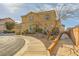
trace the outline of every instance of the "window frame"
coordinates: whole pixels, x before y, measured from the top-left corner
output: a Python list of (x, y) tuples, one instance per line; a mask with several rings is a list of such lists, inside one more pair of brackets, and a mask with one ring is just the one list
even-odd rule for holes
[(32, 20), (35, 18), (33, 16), (29, 16), (29, 20), (33, 21)]
[(49, 20), (50, 19), (50, 15), (46, 15), (44, 16), (45, 20)]

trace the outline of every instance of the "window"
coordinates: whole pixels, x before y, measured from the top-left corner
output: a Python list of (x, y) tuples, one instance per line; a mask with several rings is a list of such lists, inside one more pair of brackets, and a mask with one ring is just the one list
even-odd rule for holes
[(51, 17), (48, 15), (46, 15), (45, 18), (47, 20)]
[(33, 20), (33, 16), (29, 16), (29, 20)]

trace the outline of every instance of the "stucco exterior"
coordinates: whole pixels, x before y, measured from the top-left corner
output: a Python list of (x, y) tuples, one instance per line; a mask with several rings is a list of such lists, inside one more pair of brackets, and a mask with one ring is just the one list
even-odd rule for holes
[(53, 28), (54, 27), (56, 27), (58, 22), (56, 18), (57, 18), (56, 15), (56, 14), (55, 10), (51, 10), (51, 11), (37, 12), (39, 13), (33, 12), (31, 12), (26, 15), (20, 17), (22, 17), (22, 32), (30, 28), (30, 26), (35, 27), (36, 25), (42, 28), (43, 29), (48, 29), (49, 30)]

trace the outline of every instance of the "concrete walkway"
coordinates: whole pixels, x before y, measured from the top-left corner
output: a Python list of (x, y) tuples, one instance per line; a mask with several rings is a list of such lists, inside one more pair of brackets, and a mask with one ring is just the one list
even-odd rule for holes
[(17, 56), (15, 55), (20, 56), (46, 56), (50, 55), (43, 43), (39, 40), (33, 37), (29, 36), (18, 36), (24, 39), (26, 43), (25, 44), (23, 48), (17, 53), (14, 55)]

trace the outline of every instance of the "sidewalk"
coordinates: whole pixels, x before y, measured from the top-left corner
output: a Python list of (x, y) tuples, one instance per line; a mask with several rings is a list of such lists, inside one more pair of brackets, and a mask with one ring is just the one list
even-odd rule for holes
[(29, 36), (19, 36), (25, 40), (25, 45), (24, 46), (19, 52), (14, 55), (16, 56), (46, 56), (50, 55), (43, 43), (39, 40), (33, 37)]

